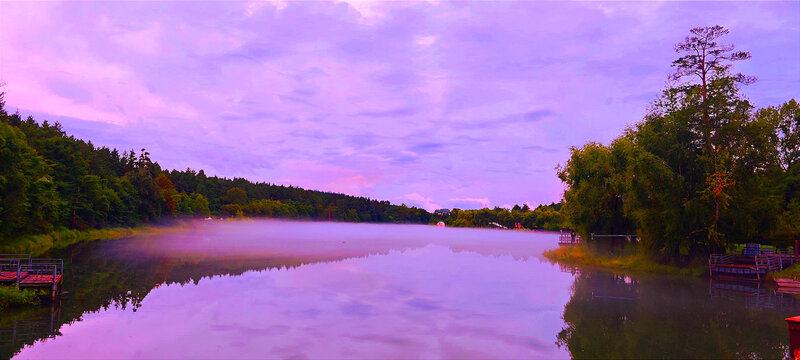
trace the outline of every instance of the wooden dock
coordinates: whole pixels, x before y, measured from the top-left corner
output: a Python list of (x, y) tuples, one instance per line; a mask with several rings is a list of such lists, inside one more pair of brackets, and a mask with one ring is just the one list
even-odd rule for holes
[(573, 234), (569, 233), (561, 233), (559, 237), (559, 246), (568, 246), (577, 245), (581, 243), (581, 239), (579, 235), (577, 233)]
[(790, 266), (800, 260), (800, 258), (790, 255), (757, 255), (753, 256), (743, 255), (730, 255), (712, 254), (708, 259), (709, 273), (711, 276), (726, 277), (733, 277), (743, 279), (749, 279), (759, 281), (770, 272), (778, 271)]
[(0, 254), (0, 284), (7, 285), (13, 285), (19, 288), (39, 288), (50, 289), (52, 298), (60, 295), (62, 289), (63, 277), (63, 259), (51, 259), (33, 258), (28, 254)]

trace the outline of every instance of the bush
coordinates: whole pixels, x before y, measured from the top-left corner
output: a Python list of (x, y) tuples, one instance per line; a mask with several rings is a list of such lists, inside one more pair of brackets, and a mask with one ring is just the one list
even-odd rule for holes
[(4, 309), (12, 306), (31, 305), (39, 303), (39, 298), (42, 294), (42, 290), (38, 290), (28, 289), (20, 290), (14, 287), (4, 286), (0, 286), (0, 309)]

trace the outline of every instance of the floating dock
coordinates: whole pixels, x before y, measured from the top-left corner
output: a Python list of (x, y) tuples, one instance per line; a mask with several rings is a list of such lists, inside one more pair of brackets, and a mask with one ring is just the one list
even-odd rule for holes
[(790, 266), (800, 261), (800, 257), (789, 255), (758, 255), (754, 256), (740, 255), (730, 255), (712, 254), (709, 259), (709, 273), (711, 276), (724, 277), (735, 277), (743, 279), (750, 279), (759, 281), (770, 272), (778, 271)]
[(61, 294), (63, 279), (63, 259), (53, 259), (33, 258), (28, 254), (0, 254), (0, 284), (7, 285), (13, 285), (19, 288), (37, 288), (50, 289), (52, 298)]

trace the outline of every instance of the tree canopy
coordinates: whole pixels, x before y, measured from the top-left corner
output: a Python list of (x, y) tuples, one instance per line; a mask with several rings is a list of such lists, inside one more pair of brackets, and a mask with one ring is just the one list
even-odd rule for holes
[(666, 261), (678, 261), (715, 251), (722, 251), (736, 243), (753, 242), (787, 246), (798, 236), (800, 197), (800, 168), (797, 164), (800, 146), (800, 110), (794, 98), (781, 105), (756, 110), (740, 90), (740, 85), (752, 83), (754, 78), (732, 73), (732, 62), (749, 59), (750, 55), (718, 40), (729, 31), (719, 26), (692, 29), (689, 37), (674, 48), (682, 55), (672, 63), (676, 70), (671, 78), (672, 82), (653, 103), (643, 120), (625, 130), (623, 134), (608, 145), (589, 143), (580, 148), (572, 148), (569, 160), (558, 169), (558, 175), (566, 185), (564, 215), (586, 238), (592, 233), (604, 234), (639, 233), (643, 250)]

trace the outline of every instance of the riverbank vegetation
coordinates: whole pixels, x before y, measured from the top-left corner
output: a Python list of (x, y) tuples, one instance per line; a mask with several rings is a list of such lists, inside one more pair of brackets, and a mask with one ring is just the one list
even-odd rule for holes
[(545, 251), (543, 255), (550, 260), (565, 264), (586, 265), (605, 269), (620, 270), (627, 272), (672, 274), (681, 275), (699, 275), (704, 274), (707, 270), (706, 264), (697, 262), (689, 265), (681, 267), (669, 264), (659, 263), (646, 254), (633, 250), (635, 248), (628, 248), (631, 250), (613, 254), (600, 255), (597, 251), (592, 251), (585, 245), (576, 245), (574, 246), (563, 246), (549, 251)]
[(40, 301), (41, 291), (37, 289), (18, 289), (12, 286), (0, 286), (0, 310), (10, 307), (38, 304)]
[[(564, 217), (561, 214), (562, 203), (553, 203), (549, 205), (539, 205), (535, 209), (531, 209), (527, 204), (521, 205), (516, 205), (510, 209), (498, 207), (491, 209), (466, 210), (456, 209), (449, 210), (443, 209), (437, 210), (434, 215), (442, 219), (447, 226), (460, 227), (489, 227), (501, 225), (507, 228), (517, 228), (517, 223), (521, 228), (531, 229), (558, 230), (565, 227)], [(492, 225), (493, 222), (498, 225)]]
[(732, 71), (733, 62), (751, 58), (748, 52), (734, 50), (734, 46), (723, 44), (721, 37), (729, 32), (719, 26), (692, 29), (690, 35), (674, 48), (681, 56), (671, 64), (675, 71), (670, 79), (669, 85), (653, 103), (642, 121), (631, 126), (608, 145), (593, 142), (572, 150), (569, 161), (558, 169), (558, 175), (566, 185), (562, 215), (586, 240), (591, 249), (622, 249), (624, 245), (609, 239), (592, 239), (590, 234), (638, 234), (641, 240), (634, 245), (636, 251), (661, 263), (686, 266), (710, 253), (727, 251), (736, 244), (750, 242), (789, 247), (800, 234), (800, 105), (793, 99), (779, 105), (758, 109), (741, 93), (740, 86), (750, 84), (755, 79)]
[(61, 249), (82, 242), (117, 239), (135, 236), (151, 235), (160, 234), (169, 231), (176, 231), (182, 229), (184, 222), (180, 221), (174, 221), (167, 224), (157, 225), (141, 225), (133, 227), (121, 227), (97, 229), (85, 229), (81, 230), (64, 228), (57, 229), (45, 234), (26, 235), (8, 242), (0, 245), (0, 253), (23, 254), (29, 254), (34, 257), (41, 256), (54, 249)]
[(792, 266), (770, 274), (769, 277), (773, 278), (785, 278), (797, 280), (800, 280), (800, 264), (794, 264)]

